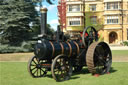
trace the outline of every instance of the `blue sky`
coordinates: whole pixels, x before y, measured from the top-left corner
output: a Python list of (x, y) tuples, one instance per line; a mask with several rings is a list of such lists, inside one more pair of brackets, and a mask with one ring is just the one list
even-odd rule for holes
[[(47, 23), (51, 25), (51, 26), (55, 31), (57, 28), (58, 23), (58, 19), (57, 12), (58, 12), (57, 8), (58, 0), (55, 0), (53, 5), (48, 4), (45, 0), (42, 2), (44, 8), (45, 6), (48, 10), (47, 17)], [(39, 7), (37, 7), (36, 8), (39, 12)], [(53, 1), (54, 0), (52, 0), (52, 1)]]

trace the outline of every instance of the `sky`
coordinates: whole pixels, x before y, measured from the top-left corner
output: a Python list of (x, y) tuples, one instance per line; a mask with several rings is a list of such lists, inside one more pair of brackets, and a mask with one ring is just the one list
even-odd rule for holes
[[(57, 8), (58, 0), (55, 0), (53, 5), (50, 5), (50, 4), (45, 1), (47, 0), (44, 0), (42, 3), (44, 8), (45, 6), (48, 10), (47, 15), (47, 23), (51, 25), (51, 27), (55, 30), (57, 30), (58, 20), (57, 12), (58, 12)], [(36, 7), (36, 10), (39, 11), (40, 10), (39, 7)], [(52, 1), (53, 1), (54, 0), (52, 0)]]

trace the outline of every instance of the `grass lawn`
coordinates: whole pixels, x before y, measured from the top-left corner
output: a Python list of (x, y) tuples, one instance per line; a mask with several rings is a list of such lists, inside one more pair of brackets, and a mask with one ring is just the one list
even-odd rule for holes
[(128, 58), (128, 50), (112, 50), (113, 57), (114, 56), (127, 56)]
[(67, 81), (61, 82), (57, 82), (52, 78), (51, 77), (51, 73), (49, 72), (48, 76), (47, 76), (44, 78), (32, 78), (29, 74), (27, 70), (27, 63), (25, 62), (0, 62), (0, 85), (128, 85), (128, 64), (126, 61), (125, 63), (123, 62), (117, 63), (113, 63), (112, 67), (114, 68), (112, 69), (110, 74), (103, 75), (98, 77), (91, 76), (91, 74), (89, 73), (87, 73), (87, 69), (83, 69), (80, 73), (81, 74), (76, 74), (72, 76), (71, 75), (71, 79)]

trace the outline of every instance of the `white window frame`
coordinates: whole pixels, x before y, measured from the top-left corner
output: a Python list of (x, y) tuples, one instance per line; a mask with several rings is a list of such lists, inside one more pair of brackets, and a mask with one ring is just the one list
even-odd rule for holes
[(68, 18), (68, 26), (80, 26), (81, 24), (81, 18)]
[(119, 10), (120, 8), (120, 3), (118, 2), (108, 2), (106, 3), (105, 4), (105, 10)]
[(119, 24), (119, 16), (106, 16), (105, 19), (105, 24)]
[(90, 11), (96, 11), (96, 4), (91, 4), (89, 5)]
[(68, 8), (68, 12), (80, 12), (80, 5), (69, 5)]

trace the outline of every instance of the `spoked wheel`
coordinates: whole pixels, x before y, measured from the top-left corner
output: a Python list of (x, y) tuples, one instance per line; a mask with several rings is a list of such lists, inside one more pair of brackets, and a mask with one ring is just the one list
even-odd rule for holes
[(98, 41), (98, 36), (97, 32), (95, 28), (91, 26), (89, 26), (85, 28), (83, 32), (82, 38), (82, 42), (85, 47), (87, 46), (88, 47), (92, 42), (97, 41)]
[(62, 54), (63, 55), (58, 55), (53, 61), (51, 69), (53, 78), (57, 81), (64, 81), (69, 79), (72, 73), (72, 67), (68, 57)]
[(35, 55), (34, 57), (33, 55), (32, 59), (31, 57), (28, 63), (28, 71), (32, 77), (36, 78), (40, 77), (44, 77), (46, 75), (47, 71), (47, 69), (46, 68), (42, 68), (41, 63), (46, 61), (44, 60), (38, 60)]
[(86, 58), (86, 62), (89, 72), (91, 72), (93, 74), (104, 74), (109, 72), (112, 62), (112, 56), (111, 51), (108, 45), (104, 42), (94, 42), (96, 43), (92, 43), (88, 49), (87, 51)]

